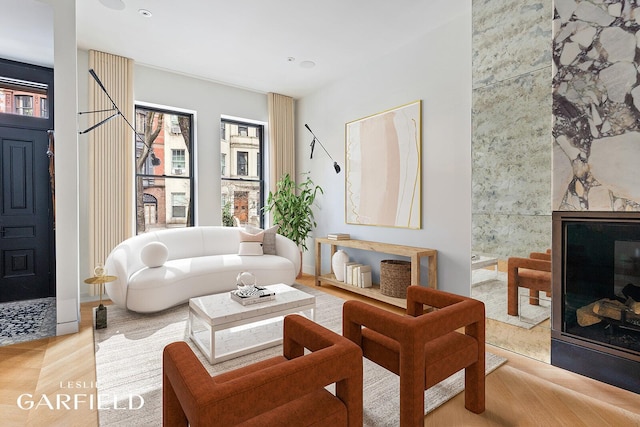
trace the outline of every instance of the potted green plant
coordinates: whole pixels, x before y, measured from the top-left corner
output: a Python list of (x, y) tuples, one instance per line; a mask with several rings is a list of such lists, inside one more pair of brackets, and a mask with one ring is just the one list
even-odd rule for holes
[(314, 183), (307, 174), (306, 180), (299, 184), (295, 183), (288, 173), (281, 177), (277, 184), (275, 193), (269, 192), (266, 205), (263, 209), (273, 215), (272, 219), (274, 225), (278, 225), (278, 233), (290, 239), (297, 244), (302, 251), (307, 251), (306, 239), (313, 228), (317, 226), (311, 207), (315, 199), (318, 192), (323, 193), (323, 189)]

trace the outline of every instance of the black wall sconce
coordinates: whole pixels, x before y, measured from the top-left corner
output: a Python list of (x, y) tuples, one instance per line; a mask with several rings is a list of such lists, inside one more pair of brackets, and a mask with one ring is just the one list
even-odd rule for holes
[(323, 145), (315, 135), (307, 124), (305, 124), (305, 126), (313, 136), (313, 139), (310, 145), (311, 147), (311, 152), (310, 159), (312, 159), (316, 141), (322, 148), (331, 160), (333, 160), (333, 166), (336, 172), (336, 173), (340, 173), (341, 169), (337, 162), (334, 160)]
[(99, 122), (82, 131), (79, 131), (79, 134), (85, 134), (104, 124), (117, 116), (121, 116), (126, 123), (132, 130), (136, 138), (150, 150), (150, 156), (152, 165), (157, 166), (161, 164), (161, 160), (157, 157), (153, 151), (136, 131), (136, 130), (123, 114), (114, 101), (93, 69), (89, 69), (90, 74), (107, 97), (112, 104), (112, 108), (81, 112), (77, 113), (80, 115), (111, 111), (113, 112), (113, 114)]

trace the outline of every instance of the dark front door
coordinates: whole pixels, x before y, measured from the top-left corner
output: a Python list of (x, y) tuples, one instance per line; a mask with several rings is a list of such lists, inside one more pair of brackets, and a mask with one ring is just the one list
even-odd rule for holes
[(55, 292), (51, 270), (52, 235), (51, 226), (51, 198), (47, 151), (48, 137), (46, 130), (34, 130), (0, 126), (0, 302), (4, 302), (54, 296)]

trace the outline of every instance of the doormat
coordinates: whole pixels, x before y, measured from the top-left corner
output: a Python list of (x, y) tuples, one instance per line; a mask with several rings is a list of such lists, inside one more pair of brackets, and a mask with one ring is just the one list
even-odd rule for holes
[(4, 346), (48, 337), (56, 335), (56, 297), (45, 298), (4, 303), (0, 303), (0, 346)]

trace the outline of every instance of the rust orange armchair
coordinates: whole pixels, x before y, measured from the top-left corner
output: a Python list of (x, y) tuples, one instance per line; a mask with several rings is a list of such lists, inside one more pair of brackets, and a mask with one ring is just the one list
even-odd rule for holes
[[(362, 426), (363, 420), (362, 405), (362, 353), (359, 347), (343, 337), (299, 315), (288, 315), (284, 321), (283, 355), (267, 359), (248, 366), (211, 377), (186, 342), (172, 343), (165, 347), (163, 355), (163, 426), (170, 426), (277, 426)], [(323, 387), (336, 383), (336, 395), (331, 393)]]
[[(361, 346), (364, 357), (400, 376), (400, 425), (404, 427), (422, 426), (424, 422), (424, 391), (460, 370), (465, 368), (465, 407), (476, 414), (485, 411), (485, 311), (483, 302), (430, 288), (413, 285), (407, 288), (407, 315), (399, 315), (359, 301), (346, 301), (343, 307), (343, 335)], [(425, 313), (424, 305), (438, 309)], [(456, 332), (463, 327), (464, 333)]]
[(530, 253), (529, 258), (513, 257), (508, 258), (507, 265), (507, 283), (508, 315), (517, 316), (519, 312), (518, 301), (518, 287), (529, 288), (529, 303), (532, 305), (539, 305), (539, 292), (544, 291), (548, 297), (551, 292), (551, 251), (549, 249), (544, 253), (534, 252)]

